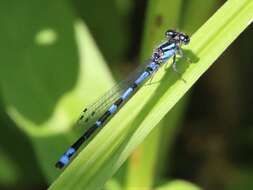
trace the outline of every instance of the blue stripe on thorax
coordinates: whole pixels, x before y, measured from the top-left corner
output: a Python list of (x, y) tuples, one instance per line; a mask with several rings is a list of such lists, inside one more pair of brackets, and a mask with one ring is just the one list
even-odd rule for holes
[(170, 49), (174, 49), (176, 46), (176, 44), (175, 43), (171, 43), (167, 42), (163, 44), (158, 47), (159, 48), (163, 50), (164, 52), (170, 50)]
[(162, 58), (164, 62), (168, 60), (168, 59), (174, 55), (176, 50), (174, 49), (172, 49), (166, 52), (164, 52), (163, 56), (160, 58)]

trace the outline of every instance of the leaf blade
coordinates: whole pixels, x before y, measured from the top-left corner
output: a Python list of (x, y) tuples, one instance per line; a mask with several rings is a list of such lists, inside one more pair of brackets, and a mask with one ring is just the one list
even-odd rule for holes
[[(221, 7), (216, 14), (203, 25), (194, 35), (188, 49), (190, 51), (199, 58), (198, 62), (189, 66), (187, 64), (180, 61), (179, 69), (184, 72), (182, 76), (186, 83), (179, 79), (176, 74), (171, 71), (164, 71), (162, 68), (156, 75), (154, 80), (160, 81), (160, 83), (143, 87), (136, 94), (98, 135), (91, 142), (53, 184), (49, 189), (68, 189), (72, 188), (81, 189), (85, 187), (87, 189), (101, 188), (104, 183), (122, 164), (134, 149), (147, 135), (165, 115), (201, 76), (248, 25), (253, 16), (253, 2), (249, 0), (230, 0)], [(230, 35), (225, 35), (229, 32)]]

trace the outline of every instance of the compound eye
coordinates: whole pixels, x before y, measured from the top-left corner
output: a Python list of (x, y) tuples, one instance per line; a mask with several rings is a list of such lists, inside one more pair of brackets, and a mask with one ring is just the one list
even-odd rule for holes
[(173, 30), (169, 30), (167, 31), (166, 31), (165, 35), (167, 36), (165, 37), (172, 38), (176, 36), (176, 32)]
[(185, 44), (188, 44), (190, 41), (190, 39), (188, 35), (186, 35), (184, 41)]
[(185, 36), (184, 35), (180, 35), (180, 40), (183, 41), (185, 40)]
[(180, 39), (184, 44), (188, 44), (190, 41), (190, 39), (188, 35), (184, 34), (185, 35), (180, 35)]

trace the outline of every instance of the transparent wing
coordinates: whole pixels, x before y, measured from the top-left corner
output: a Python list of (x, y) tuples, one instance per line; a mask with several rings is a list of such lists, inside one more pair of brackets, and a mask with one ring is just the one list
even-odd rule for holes
[(138, 67), (124, 80), (120, 82), (113, 87), (109, 90), (101, 97), (94, 103), (89, 106), (83, 110), (78, 121), (77, 122), (77, 126), (81, 126), (84, 127), (94, 123), (122, 94), (138, 77), (144, 70), (150, 62), (150, 60), (145, 64), (143, 64)]

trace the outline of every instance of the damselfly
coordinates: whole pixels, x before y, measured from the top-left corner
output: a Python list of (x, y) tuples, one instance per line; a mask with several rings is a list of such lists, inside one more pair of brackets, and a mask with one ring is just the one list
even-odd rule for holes
[(91, 106), (83, 110), (83, 112), (79, 119), (79, 124), (84, 125), (91, 125), (83, 134), (63, 155), (56, 164), (56, 168), (62, 168), (68, 164), (71, 158), (75, 155), (82, 144), (98, 129), (105, 125), (109, 120), (124, 104), (139, 88), (145, 81), (149, 78), (165, 63), (171, 58), (173, 59), (172, 66), (173, 70), (177, 73), (176, 64), (176, 55), (183, 57), (183, 52), (181, 48), (181, 44), (186, 45), (190, 42), (189, 36), (184, 33), (173, 30), (169, 30), (165, 32), (166, 40), (157, 47), (153, 52), (147, 65), (137, 70), (126, 79), (114, 87), (104, 95), (104, 96)]

